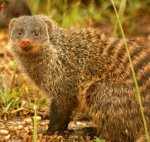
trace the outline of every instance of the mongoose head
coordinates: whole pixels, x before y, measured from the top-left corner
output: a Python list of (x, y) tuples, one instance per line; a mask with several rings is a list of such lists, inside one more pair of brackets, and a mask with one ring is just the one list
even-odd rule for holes
[(23, 16), (21, 17), (12, 19), (9, 24), (9, 33), (11, 49), (14, 52), (20, 54), (37, 54), (37, 53), (48, 45), (50, 44), (50, 37), (53, 31), (53, 29), (51, 21), (47, 18), (43, 16)]

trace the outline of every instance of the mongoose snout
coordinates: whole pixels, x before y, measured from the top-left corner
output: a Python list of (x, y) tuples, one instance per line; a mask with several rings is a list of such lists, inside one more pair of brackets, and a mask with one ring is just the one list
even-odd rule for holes
[(27, 38), (25, 39), (23, 39), (21, 43), (21, 49), (24, 51), (28, 51), (32, 48), (31, 43), (31, 41)]

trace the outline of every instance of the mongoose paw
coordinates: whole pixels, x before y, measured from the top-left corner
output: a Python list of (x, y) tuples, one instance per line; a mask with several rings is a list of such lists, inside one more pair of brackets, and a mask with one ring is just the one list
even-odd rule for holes
[(47, 135), (56, 135), (54, 134), (59, 135), (64, 133), (64, 131), (63, 130), (55, 131), (55, 132), (47, 130), (47, 131), (42, 134)]
[(59, 135), (65, 133), (63, 132), (67, 129), (64, 129), (54, 130), (54, 128), (48, 128), (48, 129), (44, 134), (44, 135), (48, 135), (59, 134)]
[(56, 123), (52, 124), (50, 122), (48, 129), (45, 133), (45, 135), (51, 135), (56, 133), (57, 134), (62, 134), (66, 129), (67, 131), (68, 123), (64, 123), (63, 125), (60, 125), (60, 123)]
[(54, 133), (55, 132), (51, 132), (47, 130), (47, 131), (44, 132), (43, 135), (53, 135)]

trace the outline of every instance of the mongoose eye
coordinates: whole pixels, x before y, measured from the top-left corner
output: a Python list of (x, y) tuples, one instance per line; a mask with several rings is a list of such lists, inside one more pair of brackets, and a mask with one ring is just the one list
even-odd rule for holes
[(34, 35), (37, 36), (41, 33), (40, 32), (36, 32), (35, 30)]
[(39, 36), (40, 34), (40, 30), (37, 26), (34, 30), (34, 32), (33, 32), (35, 36)]
[(18, 35), (22, 35), (23, 31), (23, 29), (19, 29), (18, 31)]
[(21, 35), (22, 33), (22, 31), (18, 31), (18, 35)]

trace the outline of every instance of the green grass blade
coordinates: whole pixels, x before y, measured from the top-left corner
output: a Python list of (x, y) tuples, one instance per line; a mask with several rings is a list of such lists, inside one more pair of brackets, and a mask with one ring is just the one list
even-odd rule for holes
[(13, 68), (13, 78), (12, 79), (10, 88), (9, 93), (11, 94), (14, 88), (16, 75), (17, 67), (17, 63), (15, 59), (14, 61), (13, 65), (14, 63)]
[(4, 109), (3, 112), (4, 114), (7, 113), (11, 106), (13, 102), (13, 100), (11, 100)]
[(34, 115), (33, 119), (34, 123), (34, 129), (33, 136), (34, 142), (37, 142), (37, 106), (35, 104), (33, 107), (34, 111)]
[(122, 27), (121, 22), (119, 18), (119, 16), (114, 3), (114, 0), (111, 0), (112, 4), (113, 5), (117, 20), (120, 28), (121, 32), (125, 45), (129, 60), (130, 64), (131, 72), (132, 70), (132, 75), (135, 85), (137, 96), (140, 108), (141, 114), (143, 120), (145, 132), (147, 139), (148, 142), (150, 142), (150, 140), (147, 126), (146, 119), (144, 115), (143, 107), (141, 97), (139, 88), (135, 73), (134, 66), (133, 68), (133, 63), (131, 59), (131, 57), (128, 46), (126, 40), (124, 32)]
[[(121, 24), (123, 21), (124, 11), (125, 11), (127, 0), (121, 0), (119, 8), (119, 13), (118, 11), (119, 17), (119, 19), (121, 20)], [(119, 27), (118, 26), (118, 21), (116, 21), (114, 30), (113, 35), (113, 36), (116, 35), (117, 31)]]
[(51, 0), (47, 0), (47, 8), (46, 9), (47, 15), (50, 15), (51, 4)]
[(32, 8), (33, 6), (33, 14), (36, 14), (37, 12), (40, 1), (41, 0), (34, 0), (33, 4)]

